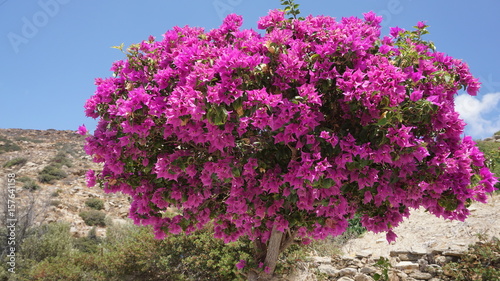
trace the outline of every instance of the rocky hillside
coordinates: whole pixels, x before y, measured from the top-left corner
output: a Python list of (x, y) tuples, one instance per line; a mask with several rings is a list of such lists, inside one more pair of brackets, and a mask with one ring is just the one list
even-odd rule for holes
[[(90, 209), (85, 203), (89, 198), (101, 198), (104, 202), (104, 211), (107, 216), (107, 220), (120, 220), (128, 216), (129, 202), (126, 196), (121, 194), (107, 194), (97, 187), (91, 188), (86, 187), (85, 178), (86, 171), (91, 168), (100, 168), (83, 152), (84, 137), (77, 134), (73, 131), (5, 129), (0, 129), (0, 167), (2, 171), (2, 186), (6, 186), (7, 174), (13, 172), (16, 176), (16, 183), (19, 217), (31, 213), (31, 224), (36, 225), (58, 221), (66, 221), (70, 223), (73, 235), (78, 237), (85, 236), (92, 227), (86, 225), (79, 214)], [(97, 234), (101, 236), (105, 233), (104, 227), (98, 227)]]

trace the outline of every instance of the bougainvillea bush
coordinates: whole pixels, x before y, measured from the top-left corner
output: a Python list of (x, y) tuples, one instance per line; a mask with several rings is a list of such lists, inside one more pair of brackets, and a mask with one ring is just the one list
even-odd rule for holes
[[(220, 27), (206, 32), (202, 28), (176, 27), (166, 32), (159, 42), (152, 37), (127, 49), (127, 59), (112, 64), (113, 77), (96, 80), (97, 91), (85, 104), (87, 116), (100, 119), (95, 132), (87, 137), (86, 151), (96, 161), (104, 164), (102, 171), (88, 171), (88, 185), (100, 184), (107, 192), (122, 192), (132, 197), (130, 215), (137, 224), (152, 225), (158, 239), (172, 233), (190, 233), (210, 222), (214, 224), (215, 236), (228, 242), (246, 236), (256, 243), (256, 266), (269, 273), (274, 270), (270, 249), (281, 251), (293, 242), (303, 242), (338, 235), (346, 230), (349, 218), (359, 213), (363, 227), (375, 232), (386, 231), (389, 242), (397, 238), (392, 229), (409, 215), (410, 209), (423, 207), (437, 216), (450, 219), (464, 220), (469, 213), (467, 206), (473, 201), (485, 202), (497, 180), (485, 165), (483, 156), (471, 138), (461, 136), (465, 124), (454, 109), (454, 96), (461, 89), (474, 96), (481, 85), (463, 62), (436, 51), (432, 43), (422, 40), (428, 26), (421, 22), (410, 31), (392, 27), (388, 36), (381, 37), (381, 18), (370, 12), (361, 19), (353, 17), (339, 20), (327, 16), (287, 19), (285, 11), (273, 10), (258, 21), (260, 32), (241, 28), (242, 17), (230, 14)], [(177, 208), (181, 214), (173, 217), (164, 215), (167, 208)], [(237, 267), (244, 268), (247, 261), (241, 261)]]

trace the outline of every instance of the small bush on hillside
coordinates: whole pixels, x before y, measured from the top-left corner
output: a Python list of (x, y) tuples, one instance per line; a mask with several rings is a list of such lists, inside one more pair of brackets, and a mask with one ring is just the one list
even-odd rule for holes
[(84, 211), (79, 214), (86, 224), (90, 226), (100, 226), (104, 227), (106, 225), (105, 220), (106, 214), (103, 212), (95, 210), (91, 210), (87, 211)]
[(245, 280), (243, 276), (239, 274), (235, 265), (242, 259), (250, 262), (252, 248), (249, 241), (239, 241), (226, 244), (221, 240), (214, 238), (212, 230), (208, 229), (199, 230), (189, 235), (172, 235), (162, 240), (155, 239), (151, 229), (132, 225), (119, 225), (108, 228), (103, 259), (106, 267), (119, 281), (127, 277), (137, 280), (164, 280), (173, 281), (180, 280), (187, 281), (204, 280), (208, 281)]
[(18, 178), (16, 178), (16, 180), (24, 183), (26, 182), (33, 181), (33, 179), (27, 176), (22, 176)]
[(57, 207), (58, 206), (63, 202), (60, 200), (50, 200), (49, 203), (49, 205)]
[(29, 181), (24, 182), (23, 188), (30, 191), (35, 191), (41, 188), (34, 180), (30, 179)]
[(59, 197), (59, 196), (62, 191), (61, 189), (58, 189), (50, 194), (52, 198), (53, 197)]
[(62, 152), (58, 152), (55, 157), (51, 160), (51, 163), (58, 164), (58, 166), (63, 166), (72, 167), (72, 161), (68, 158), (67, 157), (66, 153)]
[(39, 174), (38, 179), (41, 183), (49, 183), (49, 184), (53, 183), (57, 180), (67, 177), (67, 173), (62, 170), (60, 165), (54, 164), (50, 164), (44, 168)]
[(22, 242), (21, 249), (21, 254), (24, 259), (29, 259), (38, 262), (42, 261), (48, 258), (59, 256), (66, 256), (70, 254), (72, 247), (72, 238), (69, 231), (70, 227), (68, 223), (52, 223), (50, 224), (45, 224), (35, 228), (30, 231), (30, 235)]
[(90, 198), (85, 201), (85, 203), (86, 205), (91, 208), (96, 210), (100, 210), (104, 209), (104, 204), (103, 200), (96, 198)]
[(55, 145), (57, 149), (60, 153), (72, 155), (74, 157), (76, 157), (84, 153), (83, 149), (73, 143), (67, 142), (58, 142), (60, 143), (56, 143)]
[(15, 140), (20, 141), (25, 141), (35, 143), (42, 143), (45, 141), (38, 139), (34, 139), (26, 137), (16, 137)]
[(93, 227), (89, 232), (87, 236), (79, 238), (75, 238), (74, 243), (74, 248), (75, 248), (82, 252), (89, 253), (95, 253), (98, 251), (100, 243), (102, 242), (102, 239), (97, 236), (95, 227)]
[[(493, 173), (494, 173), (496, 177), (500, 177), (500, 143), (498, 142), (478, 141), (477, 144), (480, 150), (484, 153), (485, 157), (487, 160), (488, 165)], [(500, 182), (495, 185), (498, 191), (500, 188)]]
[(0, 136), (0, 154), (8, 152), (17, 151), (21, 150), (21, 147), (16, 144), (10, 140), (4, 137)]
[(116, 279), (112, 279), (108, 277), (105, 277), (104, 270), (97, 272), (91, 268), (87, 267), (86, 264), (88, 260), (93, 261), (94, 257), (85, 253), (80, 254), (76, 253), (68, 257), (56, 256), (36, 264), (31, 267), (26, 269), (28, 271), (23, 274), (26, 278), (17, 280), (29, 281), (27, 280), (46, 281), (62, 280), (67, 281), (84, 281), (88, 280), (97, 281), (119, 281)]
[(3, 166), (5, 168), (9, 168), (15, 166), (21, 166), (25, 164), (26, 164), (27, 160), (26, 158), (15, 158), (6, 162)]
[(467, 252), (462, 256), (458, 262), (453, 262), (446, 264), (443, 268), (444, 273), (457, 281), (466, 281), (479, 280), (483, 281), (500, 280), (500, 239), (494, 238), (488, 241), (483, 237), (479, 237), (483, 239), (475, 244), (470, 246)]

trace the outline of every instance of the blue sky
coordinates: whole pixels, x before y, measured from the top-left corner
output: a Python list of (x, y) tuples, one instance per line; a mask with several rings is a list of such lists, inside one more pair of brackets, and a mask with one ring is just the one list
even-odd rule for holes
[[(47, 129), (75, 130), (84, 122), (89, 129), (95, 127), (96, 121), (84, 116), (83, 104), (95, 91), (94, 78), (111, 76), (109, 69), (113, 61), (123, 59), (124, 55), (119, 51), (110, 47), (123, 43), (127, 46), (147, 39), (150, 34), (161, 40), (163, 33), (175, 26), (199, 26), (209, 30), (219, 26), (223, 17), (229, 13), (241, 14), (244, 19), (244, 28), (256, 28), (256, 21), (271, 9), (280, 8), (280, 0), (206, 0), (172, 1), (150, 0), (146, 1), (128, 0), (87, 1), (69, 0), (42, 0), (36, 1), (0, 0), (0, 128)], [(484, 85), (477, 97), (457, 96), (457, 109), (468, 124), (466, 134), (471, 135), (476, 139), (488, 137), (500, 129), (500, 54), (498, 50), (500, 45), (500, 1), (494, 0), (487, 1), (377, 0), (362, 0), (354, 1), (298, 0), (302, 15), (326, 15), (338, 18), (353, 16), (361, 17), (364, 12), (373, 11), (384, 17), (384, 33), (388, 32), (389, 25), (409, 29), (421, 20), (430, 25), (428, 39), (434, 42), (438, 50), (468, 63), (473, 74), (481, 80)]]

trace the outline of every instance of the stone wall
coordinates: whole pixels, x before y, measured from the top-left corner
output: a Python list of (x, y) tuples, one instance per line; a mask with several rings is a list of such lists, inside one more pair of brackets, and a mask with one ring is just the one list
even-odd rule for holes
[[(297, 268), (290, 274), (279, 280), (300, 281), (334, 280), (341, 281), (375, 281), (375, 274), (383, 274), (382, 269), (385, 268), (376, 265), (379, 259), (375, 259), (370, 255), (363, 255), (361, 254), (354, 257), (341, 256), (331, 257), (312, 256), (305, 261), (298, 264)], [(389, 281), (451, 281), (452, 280), (442, 268), (445, 263), (458, 260), (461, 254), (453, 251), (446, 251), (436, 250), (431, 253), (415, 251), (390, 251), (390, 257), (386, 259), (391, 265), (386, 267)]]

